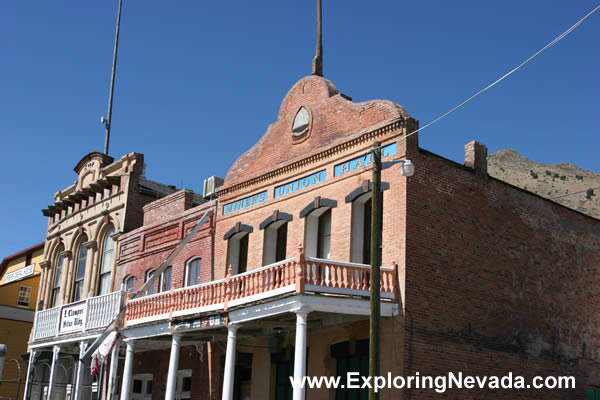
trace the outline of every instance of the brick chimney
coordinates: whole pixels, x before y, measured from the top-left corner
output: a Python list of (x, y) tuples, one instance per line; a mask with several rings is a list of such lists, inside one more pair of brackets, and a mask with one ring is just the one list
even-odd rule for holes
[(465, 158), (464, 165), (473, 169), (476, 174), (487, 175), (487, 147), (483, 144), (476, 141), (469, 142), (465, 146)]

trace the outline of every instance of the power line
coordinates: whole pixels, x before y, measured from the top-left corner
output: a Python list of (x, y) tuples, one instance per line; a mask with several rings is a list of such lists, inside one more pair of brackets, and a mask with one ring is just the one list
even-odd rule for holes
[(515, 72), (530, 62), (538, 56), (553, 46), (569, 34), (591, 16), (600, 9), (599, 5), (569, 28), (527, 59), (507, 73), (486, 87), (482, 89), (453, 108), (422, 127), (406, 135), (400, 139), (405, 139), (429, 127), (462, 107), (502, 81)]
[(582, 193), (587, 192), (591, 189), (591, 190), (600, 189), (600, 187), (594, 187), (596, 188), (591, 188), (587, 189), (577, 192), (572, 193), (559, 196), (551, 198), (548, 199), (552, 200), (557, 199), (570, 196), (577, 194), (578, 194)]

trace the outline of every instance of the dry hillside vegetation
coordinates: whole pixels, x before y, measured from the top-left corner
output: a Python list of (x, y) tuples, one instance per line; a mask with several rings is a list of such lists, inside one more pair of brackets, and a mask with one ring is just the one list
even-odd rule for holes
[(582, 169), (573, 164), (565, 163), (552, 164), (546, 165), (530, 160), (511, 149), (507, 149), (488, 155), (488, 172), (491, 176), (559, 203), (565, 206), (594, 217), (600, 219), (600, 174)]

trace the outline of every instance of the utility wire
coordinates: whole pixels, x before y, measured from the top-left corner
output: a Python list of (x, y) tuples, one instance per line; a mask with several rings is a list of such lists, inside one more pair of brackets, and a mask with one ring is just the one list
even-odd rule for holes
[(591, 190), (600, 189), (600, 187), (594, 187), (596, 188), (591, 188), (587, 189), (577, 192), (572, 193), (559, 196), (551, 198), (548, 199), (552, 200), (562, 198), (582, 193), (587, 192), (591, 189)]
[(569, 34), (586, 20), (600, 9), (600, 5), (599, 5), (572, 26), (542, 48), (513, 69), (483, 89), (479, 91), (464, 101), (437, 118), (416, 130), (399, 139), (405, 139), (420, 131), (429, 127), (462, 107), (502, 81), (515, 72), (530, 62), (542, 53), (553, 46)]

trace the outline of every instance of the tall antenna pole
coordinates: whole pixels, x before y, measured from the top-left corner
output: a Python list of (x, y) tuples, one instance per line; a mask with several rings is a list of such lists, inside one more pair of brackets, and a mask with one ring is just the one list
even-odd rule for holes
[(108, 156), (109, 149), (110, 133), (112, 118), (112, 111), (114, 88), (116, 69), (119, 35), (121, 14), (122, 0), (119, 0), (118, 12), (116, 30), (116, 31), (112, 69), (110, 90), (109, 97), (107, 118), (102, 117), (101, 122), (105, 124), (106, 130), (104, 153)]
[(313, 58), (312, 75), (323, 76), (323, 56), (322, 33), (322, 11), (321, 0), (318, 0), (317, 17), (317, 40), (316, 55), (314, 59)]

